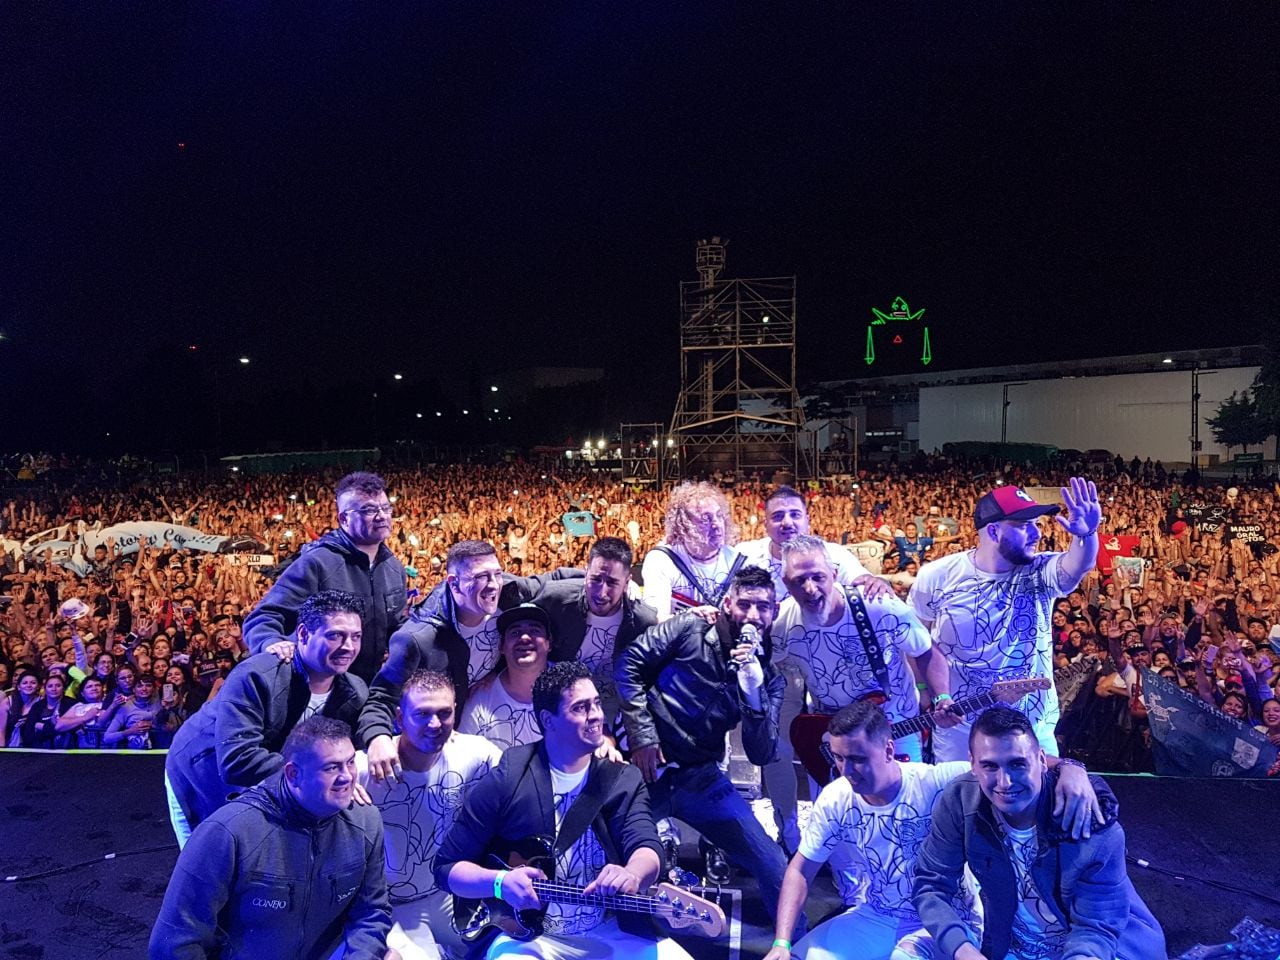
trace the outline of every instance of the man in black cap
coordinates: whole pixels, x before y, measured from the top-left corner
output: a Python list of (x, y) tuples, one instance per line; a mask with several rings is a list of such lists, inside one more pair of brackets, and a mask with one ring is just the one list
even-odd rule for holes
[[(951, 666), (950, 696), (959, 699), (984, 693), (997, 681), (1038, 677), (1053, 679), (1051, 619), (1055, 600), (1072, 592), (1096, 563), (1101, 508), (1095, 484), (1084, 478), (1072, 478), (1061, 491), (1067, 514), (1057, 505), (1040, 505), (1020, 487), (1001, 485), (981, 498), (975, 508), (974, 519), (978, 541), (976, 548), (930, 561), (923, 566), (907, 600)], [(1059, 715), (1057, 694), (1051, 681), (1046, 689), (1029, 694), (1016, 705), (1029, 718), (1046, 753), (1058, 755), (1054, 731)], [(934, 757), (939, 761), (968, 759), (968, 722), (934, 731)], [(1072, 539), (1066, 552), (1036, 553), (1040, 533), (1036, 519), (1052, 514)]]

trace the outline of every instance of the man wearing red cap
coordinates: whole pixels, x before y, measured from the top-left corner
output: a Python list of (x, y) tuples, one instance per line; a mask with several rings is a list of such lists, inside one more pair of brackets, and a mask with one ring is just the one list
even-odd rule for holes
[[(1072, 592), (1096, 563), (1101, 507), (1094, 482), (1073, 477), (1061, 491), (1067, 514), (1061, 516), (1059, 505), (1040, 505), (1020, 487), (1000, 485), (977, 501), (974, 516), (978, 547), (928, 562), (922, 568), (907, 600), (932, 634), (934, 644), (946, 656), (951, 669), (950, 695), (958, 700), (986, 692), (996, 681), (1034, 677), (1053, 678), (1051, 619), (1054, 601)], [(1051, 681), (1047, 689), (1030, 694), (1016, 705), (1028, 716), (1046, 753), (1058, 755), (1054, 731), (1059, 715), (1058, 697)], [(934, 731), (934, 751), (937, 761), (968, 759), (969, 723)], [(1037, 518), (1052, 514), (1072, 539), (1066, 552), (1036, 553), (1040, 533)]]

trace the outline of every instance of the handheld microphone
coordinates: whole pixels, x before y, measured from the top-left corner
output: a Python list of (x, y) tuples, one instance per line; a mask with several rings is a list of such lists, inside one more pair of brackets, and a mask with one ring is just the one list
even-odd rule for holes
[(758, 656), (762, 651), (762, 640), (759, 629), (753, 624), (747, 623), (742, 626), (740, 636), (740, 642), (745, 643), (751, 643), (753, 646), (749, 656)]

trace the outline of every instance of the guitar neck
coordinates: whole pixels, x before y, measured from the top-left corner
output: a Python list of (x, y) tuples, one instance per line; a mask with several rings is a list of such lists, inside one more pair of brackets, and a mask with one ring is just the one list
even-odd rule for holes
[[(895, 739), (929, 729), (934, 730), (937, 724), (931, 713), (922, 713), (914, 717), (893, 724), (891, 728), (891, 737)], [(989, 692), (952, 702), (953, 709), (966, 716), (996, 704), (999, 700), (994, 693)]]
[(551, 881), (540, 881), (535, 880), (532, 885), (539, 899), (544, 902), (555, 902), (573, 905), (598, 907), (611, 910), (659, 915), (670, 913), (670, 905), (651, 896), (638, 894), (584, 894), (583, 888)]

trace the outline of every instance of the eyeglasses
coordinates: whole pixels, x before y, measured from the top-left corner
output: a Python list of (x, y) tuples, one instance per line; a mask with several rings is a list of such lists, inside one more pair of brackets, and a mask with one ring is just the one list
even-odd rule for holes
[(386, 504), (384, 505), (367, 505), (358, 509), (349, 509), (342, 512), (349, 513), (357, 513), (366, 519), (373, 519), (384, 514), (389, 517), (394, 516), (392, 504)]

